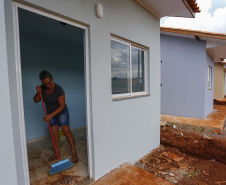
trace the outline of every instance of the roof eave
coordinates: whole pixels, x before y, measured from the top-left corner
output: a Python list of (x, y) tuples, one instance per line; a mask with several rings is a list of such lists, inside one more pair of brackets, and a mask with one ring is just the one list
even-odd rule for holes
[(200, 12), (199, 8), (197, 5), (196, 0), (171, 0), (166, 2), (163, 0), (157, 0), (159, 1), (152, 0), (146, 1), (148, 0), (135, 0), (151, 13), (159, 19), (166, 16), (177, 17), (182, 17), (193, 18), (195, 17), (195, 13)]
[(192, 30), (179, 28), (165, 27), (161, 26), (160, 29), (161, 32), (166, 32), (175, 33), (189, 35), (195, 35), (197, 36), (210, 38), (221, 39), (226, 40), (226, 34), (222, 33), (217, 33), (204, 31), (198, 30)]
[(182, 0), (185, 5), (193, 18), (195, 18), (195, 12), (194, 14), (193, 10), (190, 5), (187, 1), (188, 0)]
[(144, 3), (140, 0), (135, 0), (140, 4), (147, 10), (151, 13), (156, 17), (159, 19), (161, 18), (158, 14), (158, 13), (154, 11), (150, 8)]
[(191, 38), (195, 39), (195, 37), (199, 37), (198, 41), (201, 40), (203, 40), (207, 42), (206, 46), (206, 50), (208, 53), (213, 59), (215, 63), (222, 63), (221, 58), (226, 58), (226, 34), (222, 33), (206, 32), (207, 31), (193, 30), (177, 28), (161, 27), (160, 28), (161, 34), (179, 37)]

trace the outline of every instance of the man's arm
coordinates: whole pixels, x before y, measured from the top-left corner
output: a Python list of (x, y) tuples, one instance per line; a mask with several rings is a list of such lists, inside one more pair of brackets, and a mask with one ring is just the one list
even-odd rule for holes
[(36, 87), (36, 91), (37, 91), (34, 97), (33, 98), (34, 102), (37, 103), (41, 101), (40, 93), (42, 90), (41, 89), (41, 85), (40, 85)]

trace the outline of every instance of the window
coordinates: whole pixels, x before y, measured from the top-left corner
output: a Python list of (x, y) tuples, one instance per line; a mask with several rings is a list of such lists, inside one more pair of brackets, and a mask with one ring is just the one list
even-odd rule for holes
[(133, 45), (133, 44), (116, 39), (112, 38), (111, 41), (111, 69), (112, 79), (111, 77), (112, 85), (112, 93), (113, 97), (138, 95), (147, 94), (146, 91), (147, 87), (146, 82), (147, 78), (145, 77), (146, 75), (145, 66), (146, 66), (145, 62), (145, 57), (146, 51), (140, 47)]
[(208, 66), (208, 89), (211, 89), (212, 87), (212, 67)]

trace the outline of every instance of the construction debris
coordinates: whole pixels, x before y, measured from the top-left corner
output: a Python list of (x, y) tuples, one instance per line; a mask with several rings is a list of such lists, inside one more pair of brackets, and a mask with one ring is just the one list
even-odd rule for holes
[(147, 156), (145, 156), (145, 160), (142, 159), (135, 164), (137, 166), (149, 172), (154, 174), (158, 177), (160, 177), (172, 183), (180, 185), (197, 185), (195, 184), (206, 185), (213, 184), (216, 182), (225, 182), (220, 180), (225, 180), (226, 172), (226, 165), (215, 161), (211, 161), (207, 159), (203, 159), (198, 157), (191, 156), (187, 154), (180, 152), (177, 148), (167, 147), (162, 145), (151, 153)]
[(181, 157), (168, 151), (169, 152), (163, 152), (162, 155), (168, 158), (178, 162), (179, 161), (180, 161), (184, 158), (182, 157)]

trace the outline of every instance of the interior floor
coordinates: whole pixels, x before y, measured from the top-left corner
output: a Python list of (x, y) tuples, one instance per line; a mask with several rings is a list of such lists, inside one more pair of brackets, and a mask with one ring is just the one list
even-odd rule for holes
[[(75, 138), (76, 148), (77, 154), (79, 159), (77, 163), (74, 164), (74, 166), (64, 171), (50, 176), (49, 173), (51, 169), (51, 165), (57, 163), (58, 161), (57, 159), (51, 162), (48, 162), (49, 157), (54, 154), (54, 149), (53, 144), (51, 138), (44, 139), (27, 144), (28, 158), (29, 171), (30, 177), (30, 185), (49, 184), (55, 184), (60, 183), (61, 180), (68, 178), (73, 179), (73, 177), (77, 181), (82, 181), (85, 177), (87, 180), (88, 174), (88, 164), (87, 149), (86, 128), (81, 128), (83, 129), (79, 129), (72, 131)], [(64, 135), (61, 139), (60, 144), (61, 156), (61, 160), (68, 159), (71, 161), (71, 150), (69, 145)]]

